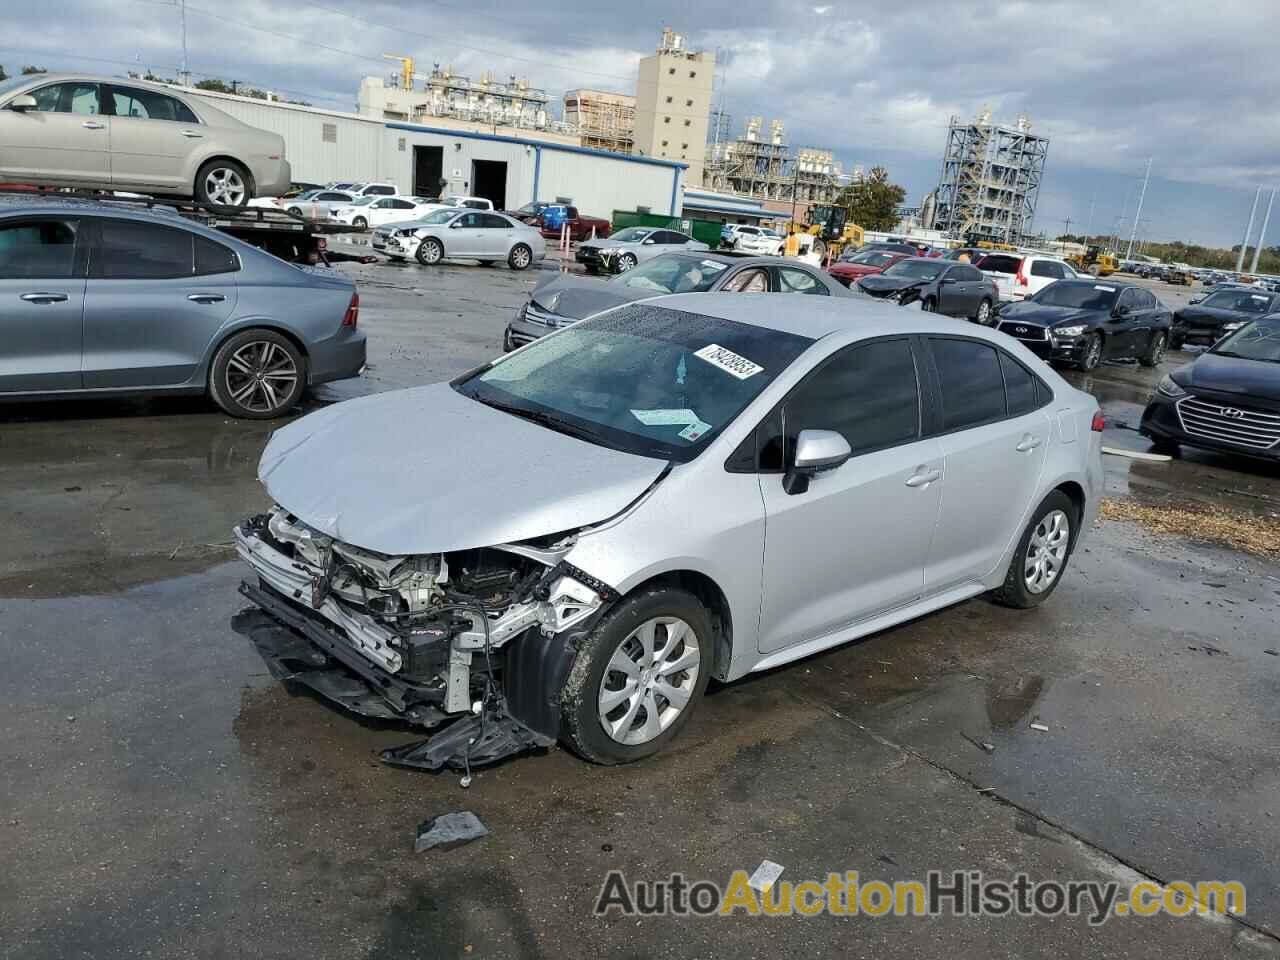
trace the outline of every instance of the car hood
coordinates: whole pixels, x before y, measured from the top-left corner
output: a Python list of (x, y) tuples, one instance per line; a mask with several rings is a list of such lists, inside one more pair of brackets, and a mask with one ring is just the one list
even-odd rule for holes
[(1234, 320), (1252, 318), (1256, 318), (1259, 314), (1247, 314), (1242, 311), (1228, 310), (1219, 308), (1196, 305), (1189, 305), (1179, 310), (1176, 315), (1179, 320), (1185, 323), (1194, 323), (1198, 325), (1217, 325)]
[(881, 273), (884, 268), (877, 266), (838, 261), (830, 266), (829, 271), (832, 275), (845, 276), (864, 276)]
[(544, 311), (573, 320), (582, 319), (623, 303), (663, 295), (658, 291), (651, 291), (614, 282), (602, 282), (563, 274), (536, 288), (532, 296), (533, 301)]
[(613, 241), (608, 238), (599, 238), (595, 240), (584, 241), (578, 245), (579, 249), (584, 248), (599, 250), (619, 248), (617, 249), (637, 249), (642, 246), (642, 242)]
[(1000, 322), (1013, 322), (1043, 327), (1077, 323), (1095, 324), (1104, 312), (1069, 307), (1049, 306), (1026, 301), (1008, 306), (999, 312)]
[(880, 273), (870, 275), (860, 278), (859, 283), (861, 289), (873, 295), (886, 295), (911, 286), (927, 286), (931, 281), (899, 276), (888, 276)]
[(1218, 355), (1213, 353), (1204, 353), (1191, 363), (1175, 371), (1174, 379), (1185, 388), (1193, 391), (1197, 389), (1256, 397), (1280, 404), (1280, 364)]
[(662, 475), (668, 463), (601, 447), (551, 430), (463, 397), (446, 382), (342, 402), (308, 415), (274, 433), (261, 458), (258, 475), (272, 499), (310, 526), (338, 540), (388, 555), (424, 554), (474, 548), (530, 539), (603, 521), (627, 507)]

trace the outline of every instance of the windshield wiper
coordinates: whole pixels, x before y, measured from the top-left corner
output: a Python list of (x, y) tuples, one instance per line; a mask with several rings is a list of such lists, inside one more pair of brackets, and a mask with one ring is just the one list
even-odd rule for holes
[(531, 410), (487, 398), (475, 397), (473, 398), (488, 406), (552, 429), (558, 432), (604, 446), (612, 446), (603, 441), (597, 434), (566, 419), (551, 413)]

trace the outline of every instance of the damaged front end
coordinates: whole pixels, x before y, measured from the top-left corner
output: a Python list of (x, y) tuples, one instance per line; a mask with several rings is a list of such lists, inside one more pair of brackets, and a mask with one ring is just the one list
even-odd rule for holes
[(383, 752), (385, 762), (434, 770), (484, 765), (523, 750), (553, 744), (559, 733), (559, 691), (571, 665), (577, 636), (589, 630), (615, 595), (611, 588), (564, 562), (577, 534), (430, 555), (387, 556), (343, 543), (308, 526), (277, 505), (268, 513), (244, 521), (235, 530), (236, 550), (257, 574), (257, 583), (243, 582), (239, 591), (263, 612), (250, 611), (237, 618), (236, 628), (249, 636), (276, 679), (297, 681), (355, 713), (382, 719), (398, 719), (429, 730), (453, 722), (428, 739)]

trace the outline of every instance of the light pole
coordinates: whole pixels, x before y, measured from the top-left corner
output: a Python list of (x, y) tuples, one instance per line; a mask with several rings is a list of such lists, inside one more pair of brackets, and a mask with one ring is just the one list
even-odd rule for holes
[(1276, 190), (1274, 187), (1271, 192), (1258, 239), (1251, 262), (1250, 273), (1256, 274), (1258, 267), (1260, 253), (1264, 245), (1264, 240), (1276, 194)]
[(1134, 217), (1134, 222), (1128, 244), (1126, 255), (1126, 259), (1131, 259), (1133, 248), (1146, 191), (1149, 179), (1153, 158), (1149, 158), (1146, 169), (1136, 211)]
[(1246, 254), (1259, 200), (1262, 188), (1260, 185), (1255, 193), (1255, 197), (1244, 235), (1243, 241), (1238, 255), (1235, 270), (1237, 274), (1241, 273), (1243, 270), (1244, 259)]

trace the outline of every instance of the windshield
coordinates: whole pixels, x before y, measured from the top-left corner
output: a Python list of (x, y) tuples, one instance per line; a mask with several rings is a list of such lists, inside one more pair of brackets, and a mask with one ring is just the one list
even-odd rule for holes
[(894, 264), (884, 271), (882, 275), (905, 278), (930, 281), (936, 278), (945, 266), (950, 265), (939, 261), (905, 260)]
[(381, 197), (373, 196), (363, 196), (352, 199), (348, 205), (351, 206), (364, 206), (372, 203)]
[(846, 262), (854, 264), (882, 267), (901, 258), (900, 254), (884, 251), (862, 251), (841, 259)]
[(1237, 289), (1219, 291), (1211, 294), (1201, 302), (1200, 306), (1225, 310), (1257, 314), (1261, 315), (1270, 312), (1273, 297), (1269, 294), (1262, 294), (1246, 289)]
[(656, 294), (695, 292), (706, 292), (726, 269), (727, 265), (716, 260), (682, 256), (661, 256), (644, 263), (614, 278), (610, 282), (632, 289), (651, 291)]
[(502, 358), (477, 374), (453, 383), (463, 395), (596, 444), (640, 455), (686, 462), (692, 459), (814, 341), (763, 327), (644, 304), (630, 304), (575, 324)]
[(440, 225), (448, 223), (457, 217), (461, 215), (457, 209), (446, 209), (444, 210), (437, 210), (432, 212), (418, 221), (422, 225)]
[(1216, 344), (1209, 352), (1214, 354), (1275, 363), (1280, 363), (1280, 315), (1251, 321)]
[(635, 243), (641, 242), (654, 231), (650, 228), (630, 227), (622, 230), (612, 235), (608, 238), (610, 242)]
[(301, 201), (309, 200), (313, 198), (323, 191), (317, 190), (309, 190), (301, 193), (292, 198)]
[(1119, 290), (1114, 286), (1102, 284), (1064, 282), (1052, 283), (1028, 299), (1040, 305), (1076, 309), (1099, 310), (1109, 310), (1116, 302)]
[(548, 205), (544, 202), (531, 202), (522, 206), (517, 209), (516, 213), (529, 215), (530, 214), (535, 215)]
[(12, 76), (0, 82), (0, 97), (22, 85), (31, 81), (33, 77), (29, 75), (20, 75), (16, 76)]

